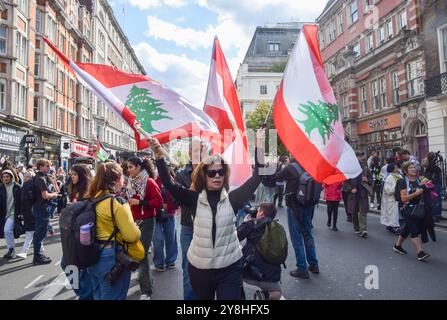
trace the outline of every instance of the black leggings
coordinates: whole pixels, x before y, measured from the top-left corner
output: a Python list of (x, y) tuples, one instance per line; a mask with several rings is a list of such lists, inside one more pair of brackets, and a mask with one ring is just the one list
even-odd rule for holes
[(338, 214), (338, 210), (340, 201), (326, 201), (327, 205), (328, 222), (332, 220), (333, 217), (333, 225), (335, 226), (337, 222)]

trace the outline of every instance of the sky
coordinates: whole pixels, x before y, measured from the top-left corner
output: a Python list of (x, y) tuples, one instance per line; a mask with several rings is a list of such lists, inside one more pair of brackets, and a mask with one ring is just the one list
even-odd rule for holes
[(230, 68), (234, 80), (238, 67), (242, 62), (248, 48), (256, 27), (281, 22), (299, 21), (304, 22), (314, 22), (326, 5), (327, 0), (166, 0), (109, 0), (117, 19), (124, 31), (149, 77), (175, 90), (196, 105), (203, 106), (206, 92), (213, 41), (214, 37), (218, 37)]

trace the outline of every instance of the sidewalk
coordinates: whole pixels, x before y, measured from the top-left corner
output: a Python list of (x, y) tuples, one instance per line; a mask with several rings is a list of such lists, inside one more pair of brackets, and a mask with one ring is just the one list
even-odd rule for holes
[[(440, 221), (439, 223), (435, 223), (435, 226), (439, 228), (447, 229), (447, 220), (443, 220), (445, 221)], [(445, 208), (447, 208), (447, 201), (445, 200), (443, 201), (443, 205), (444, 211), (443, 209), (442, 216), (446, 218), (447, 218), (447, 211), (445, 211)], [(378, 210), (375, 208), (370, 208), (370, 213), (374, 213), (375, 214), (380, 215), (380, 210)], [(343, 207), (344, 209), (344, 204), (342, 200), (340, 203), (340, 207)], [(320, 204), (325, 204), (325, 202), (324, 200), (320, 200)]]

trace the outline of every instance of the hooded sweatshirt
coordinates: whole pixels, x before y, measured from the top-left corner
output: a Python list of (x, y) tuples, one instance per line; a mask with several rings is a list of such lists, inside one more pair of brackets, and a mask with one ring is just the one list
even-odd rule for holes
[(14, 206), (15, 208), (13, 189), (14, 189), (15, 181), (13, 173), (9, 170), (5, 170), (1, 173), (3, 174), (8, 173), (11, 177), (11, 182), (7, 185), (5, 185), (7, 196), (6, 216), (6, 219), (10, 218), (14, 219)]

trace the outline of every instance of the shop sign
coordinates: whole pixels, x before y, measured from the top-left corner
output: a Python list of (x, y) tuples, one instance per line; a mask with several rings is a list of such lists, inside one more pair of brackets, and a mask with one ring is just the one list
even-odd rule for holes
[(74, 141), (72, 141), (72, 149), (71, 151), (76, 153), (83, 154), (87, 155), (89, 151), (89, 145), (80, 142)]
[(33, 150), (33, 154), (43, 154), (41, 155), (45, 154), (45, 148), (34, 148)]
[(44, 136), (42, 136), (41, 140), (43, 144), (57, 145), (59, 144), (59, 140)]
[(34, 144), (36, 141), (36, 136), (34, 135), (25, 135), (24, 138), (24, 142), (28, 144)]
[(23, 137), (26, 133), (26, 132), (14, 129), (15, 128), (5, 126), (1, 126), (0, 135), (0, 143), (2, 143), (13, 146), (17, 146), (21, 144), (20, 143)]
[(388, 126), (388, 118), (384, 118), (382, 119), (372, 120), (368, 122), (368, 127), (374, 130), (380, 130)]

